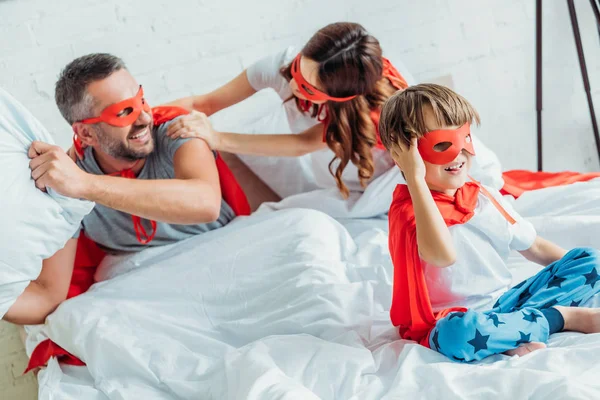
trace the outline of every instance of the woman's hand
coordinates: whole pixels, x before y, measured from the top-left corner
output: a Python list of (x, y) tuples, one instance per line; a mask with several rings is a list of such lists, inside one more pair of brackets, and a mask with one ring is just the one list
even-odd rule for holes
[(171, 139), (184, 138), (200, 138), (206, 141), (209, 146), (212, 150), (220, 150), (220, 134), (214, 130), (207, 116), (203, 112), (192, 111), (191, 113), (182, 117), (171, 123), (167, 130), (167, 134)]

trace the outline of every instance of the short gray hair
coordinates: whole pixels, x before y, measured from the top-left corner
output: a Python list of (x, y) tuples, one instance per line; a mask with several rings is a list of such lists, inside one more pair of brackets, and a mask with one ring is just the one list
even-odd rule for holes
[(55, 88), (55, 101), (62, 115), (69, 124), (79, 121), (86, 118), (93, 117), (91, 114), (94, 103), (92, 98), (87, 92), (87, 87), (90, 83), (101, 80), (122, 69), (126, 69), (125, 63), (118, 57), (104, 53), (94, 53), (77, 58), (66, 66), (61, 72)]

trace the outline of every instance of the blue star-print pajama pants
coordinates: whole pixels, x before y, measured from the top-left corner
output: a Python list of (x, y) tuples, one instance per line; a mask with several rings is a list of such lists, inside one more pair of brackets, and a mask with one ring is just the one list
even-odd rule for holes
[(472, 311), (451, 313), (437, 322), (429, 337), (430, 348), (439, 352), (456, 361), (467, 362), (479, 360), (494, 354), (499, 354), (529, 342), (546, 342), (550, 334), (562, 330), (564, 322), (561, 315), (553, 306), (579, 306), (600, 291), (600, 251), (589, 248), (577, 248), (570, 251), (561, 259), (549, 265), (534, 276), (520, 283), (502, 295), (491, 310), (483, 312)]

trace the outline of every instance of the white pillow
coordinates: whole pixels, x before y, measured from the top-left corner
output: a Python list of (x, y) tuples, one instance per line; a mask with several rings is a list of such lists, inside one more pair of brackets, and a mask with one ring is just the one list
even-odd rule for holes
[(43, 260), (50, 257), (63, 247), (78, 228), (82, 218), (92, 210), (94, 203), (67, 198), (51, 191), (47, 194), (36, 188), (29, 167), (28, 149), (32, 141), (38, 140), (53, 144), (52, 138), (48, 132), (33, 115), (0, 87), (0, 319), (6, 313), (30, 282), (39, 276)]

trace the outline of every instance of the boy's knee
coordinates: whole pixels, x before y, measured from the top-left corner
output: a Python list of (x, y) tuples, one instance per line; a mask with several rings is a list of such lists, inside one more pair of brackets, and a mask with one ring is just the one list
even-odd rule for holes
[(589, 258), (596, 261), (597, 263), (600, 259), (600, 251), (594, 248), (588, 247), (577, 247), (579, 248), (575, 248), (569, 252), (574, 260)]
[(478, 329), (478, 322), (479, 314), (473, 311), (465, 312), (453, 312), (441, 320), (438, 321), (429, 338), (430, 348), (437, 351), (442, 354), (455, 361), (464, 362), (469, 362), (476, 359), (475, 354), (478, 347), (484, 347), (487, 339), (484, 332)]

